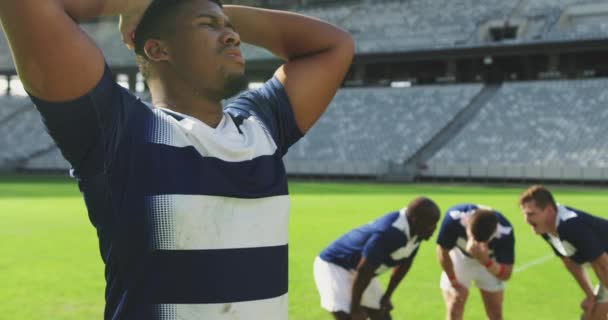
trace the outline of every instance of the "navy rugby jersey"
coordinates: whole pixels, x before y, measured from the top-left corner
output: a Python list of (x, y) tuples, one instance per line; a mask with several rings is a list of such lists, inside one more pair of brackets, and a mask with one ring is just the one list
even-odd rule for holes
[(405, 213), (405, 208), (400, 211), (394, 212), (385, 215), (368, 224), (350, 231), (332, 243), (320, 253), (320, 258), (326, 261), (340, 266), (348, 270), (355, 270), (360, 262), (361, 257), (365, 257), (367, 261), (380, 267), (376, 270), (376, 274), (382, 273), (397, 265), (405, 259), (413, 259), (417, 254), (420, 243), (417, 236), (411, 237), (409, 225)]
[(558, 238), (549, 234), (543, 234), (542, 236), (551, 246), (555, 254), (561, 257), (565, 256), (580, 264), (593, 261), (605, 252), (608, 252), (608, 220), (593, 216), (589, 214), (579, 210), (565, 206), (557, 205), (556, 225), (558, 233)]
[[(466, 252), (467, 237), (463, 217), (473, 214), (476, 209), (484, 207), (472, 204), (461, 204), (449, 208), (446, 212), (441, 225), (437, 239), (437, 244), (446, 249), (458, 248), (462, 253), (469, 257), (471, 256)], [(494, 212), (498, 221), (496, 231), (490, 238), (488, 245), (490, 256), (500, 263), (509, 264), (514, 264), (514, 246), (515, 240), (512, 226), (506, 218), (500, 213), (490, 208)]]
[(286, 92), (275, 77), (256, 90), (245, 92), (228, 105), (218, 126), (213, 128), (193, 117), (168, 110), (149, 106), (115, 83), (108, 67), (93, 91), (78, 99), (61, 103), (46, 102), (32, 97), (42, 115), (50, 134), (73, 167), (89, 213), (90, 220), (97, 230), (102, 258), (106, 266), (106, 319), (215, 319), (287, 320), (288, 256), (287, 236), (289, 205), (288, 188), (282, 157), (300, 137)]

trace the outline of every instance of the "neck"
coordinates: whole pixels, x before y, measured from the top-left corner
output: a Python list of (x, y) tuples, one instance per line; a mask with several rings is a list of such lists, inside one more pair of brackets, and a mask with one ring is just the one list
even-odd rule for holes
[(557, 229), (557, 225), (556, 227), (558, 217), (557, 210), (557, 209), (551, 212), (553, 213), (550, 216), (549, 221), (550, 225), (549, 229), (549, 233), (555, 236), (559, 235), (558, 234)]
[(406, 214), (406, 218), (408, 223), (409, 228), (409, 232), (410, 238), (412, 238), (417, 235), (417, 231), (414, 224), (412, 217), (411, 216)]
[(152, 102), (155, 106), (165, 108), (194, 117), (213, 128), (217, 127), (221, 120), (223, 115), (221, 99), (214, 99), (199, 93), (193, 88), (175, 79), (170, 81), (161, 81), (161, 79), (149, 79), (148, 84), (152, 98)]

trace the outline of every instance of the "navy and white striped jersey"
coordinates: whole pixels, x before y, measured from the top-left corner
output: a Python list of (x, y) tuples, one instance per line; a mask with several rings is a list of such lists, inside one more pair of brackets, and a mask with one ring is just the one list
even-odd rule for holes
[[(473, 204), (460, 204), (449, 208), (446, 212), (440, 228), (437, 240), (437, 244), (446, 249), (458, 248), (466, 256), (470, 257), (466, 250), (467, 238), (465, 223), (464, 218), (474, 213), (476, 209), (485, 207)], [(493, 211), (498, 220), (496, 231), (490, 238), (488, 245), (490, 252), (490, 257), (494, 258), (497, 262), (507, 264), (514, 264), (514, 247), (515, 241), (513, 229), (510, 223), (500, 212), (487, 208)]]
[(581, 264), (593, 261), (605, 252), (608, 252), (608, 220), (593, 216), (585, 212), (567, 206), (557, 205), (556, 224), (558, 237), (548, 234), (541, 235), (551, 246), (554, 252), (558, 256), (564, 256), (568, 257), (577, 263)]
[(417, 254), (420, 242), (417, 236), (411, 237), (405, 209), (398, 211), (392, 212), (381, 217), (368, 224), (352, 230), (339, 238), (321, 252), (320, 258), (326, 261), (340, 266), (348, 270), (355, 270), (360, 262), (362, 256), (369, 262), (380, 267), (376, 270), (376, 274), (380, 274), (397, 265), (405, 259), (413, 259)]
[(226, 107), (221, 121), (215, 129), (190, 116), (146, 105), (114, 82), (107, 66), (104, 76), (91, 92), (76, 100), (62, 103), (45, 102), (32, 97), (42, 115), (50, 133), (75, 171), (92, 223), (97, 229), (102, 257), (106, 265), (106, 319), (250, 319), (287, 320), (288, 258), (287, 236), (289, 204), (287, 181), (282, 159), (288, 148), (301, 137), (284, 88), (278, 80), (273, 78), (260, 88), (243, 94)]

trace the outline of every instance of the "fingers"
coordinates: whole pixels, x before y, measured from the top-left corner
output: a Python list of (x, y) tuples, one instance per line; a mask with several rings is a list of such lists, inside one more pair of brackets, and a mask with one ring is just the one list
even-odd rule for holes
[(133, 31), (126, 35), (126, 39), (124, 35), (123, 36), (123, 41), (130, 50), (134, 50), (135, 48), (135, 32)]

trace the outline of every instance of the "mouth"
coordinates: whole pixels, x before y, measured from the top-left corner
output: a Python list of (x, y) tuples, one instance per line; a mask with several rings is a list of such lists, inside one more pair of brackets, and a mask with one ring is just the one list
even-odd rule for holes
[(532, 228), (534, 232), (538, 232), (538, 225), (535, 223), (530, 223), (530, 225)]
[(244, 65), (245, 62), (243, 58), (239, 49), (237, 48), (229, 48), (224, 51), (224, 54), (236, 62)]

